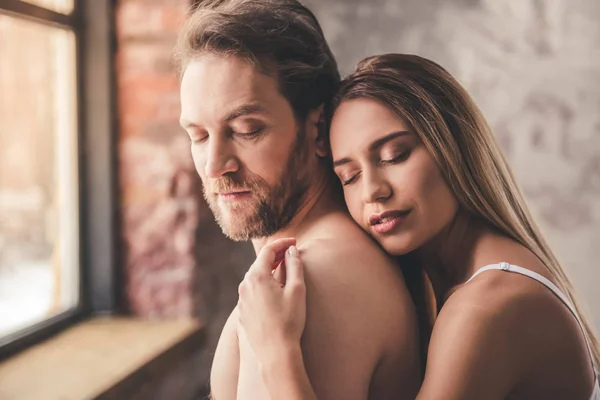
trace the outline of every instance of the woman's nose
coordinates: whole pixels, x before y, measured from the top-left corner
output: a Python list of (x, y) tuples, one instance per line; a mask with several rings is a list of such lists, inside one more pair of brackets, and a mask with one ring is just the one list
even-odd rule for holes
[(392, 189), (391, 187), (385, 178), (379, 171), (363, 171), (362, 181), (363, 187), (363, 202), (366, 203), (383, 202), (390, 198), (392, 194)]

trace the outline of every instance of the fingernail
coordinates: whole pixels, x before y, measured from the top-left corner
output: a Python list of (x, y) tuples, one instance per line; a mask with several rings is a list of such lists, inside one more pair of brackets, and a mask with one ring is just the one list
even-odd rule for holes
[(288, 251), (289, 255), (294, 257), (298, 257), (298, 251), (296, 247), (292, 245), (292, 246), (289, 247)]

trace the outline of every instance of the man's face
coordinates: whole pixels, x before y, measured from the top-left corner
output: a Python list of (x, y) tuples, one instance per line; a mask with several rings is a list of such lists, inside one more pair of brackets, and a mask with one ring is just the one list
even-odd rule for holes
[(310, 159), (304, 125), (299, 127), (289, 103), (279, 92), (276, 79), (260, 72), (255, 66), (238, 57), (223, 57), (206, 54), (189, 63), (184, 73), (181, 85), (181, 124), (190, 136), (192, 153), (196, 168), (203, 182), (203, 192), (208, 203), (224, 233), (233, 240), (244, 240), (269, 236), (286, 226), (295, 215), (309, 186), (309, 179), (306, 167)]

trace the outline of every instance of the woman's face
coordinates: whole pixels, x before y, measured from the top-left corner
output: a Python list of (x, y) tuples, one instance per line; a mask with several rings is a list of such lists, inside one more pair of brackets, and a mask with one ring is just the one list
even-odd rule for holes
[(376, 101), (364, 98), (344, 101), (337, 109), (332, 121), (330, 138), (335, 171), (343, 186), (346, 203), (353, 219), (370, 234), (392, 255), (401, 255), (413, 251), (429, 241), (451, 222), (457, 210), (457, 201), (440, 173), (437, 165), (416, 134), (388, 108)]

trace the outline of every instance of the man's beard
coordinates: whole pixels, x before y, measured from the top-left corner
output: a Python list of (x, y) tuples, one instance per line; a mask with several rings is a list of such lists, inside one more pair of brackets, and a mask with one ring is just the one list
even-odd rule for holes
[[(217, 222), (226, 236), (235, 241), (246, 241), (251, 239), (271, 236), (288, 225), (296, 215), (306, 195), (309, 185), (309, 178), (307, 172), (301, 169), (306, 166), (307, 159), (305, 137), (305, 131), (301, 130), (297, 134), (287, 163), (276, 185), (271, 186), (262, 178), (257, 175), (249, 174), (242, 176), (235, 174), (228, 174), (210, 182), (210, 193), (204, 183), (203, 188), (204, 196)], [(220, 204), (219, 197), (215, 193), (227, 193), (241, 190), (250, 192), (251, 198), (238, 203), (232, 202), (227, 205)]]

